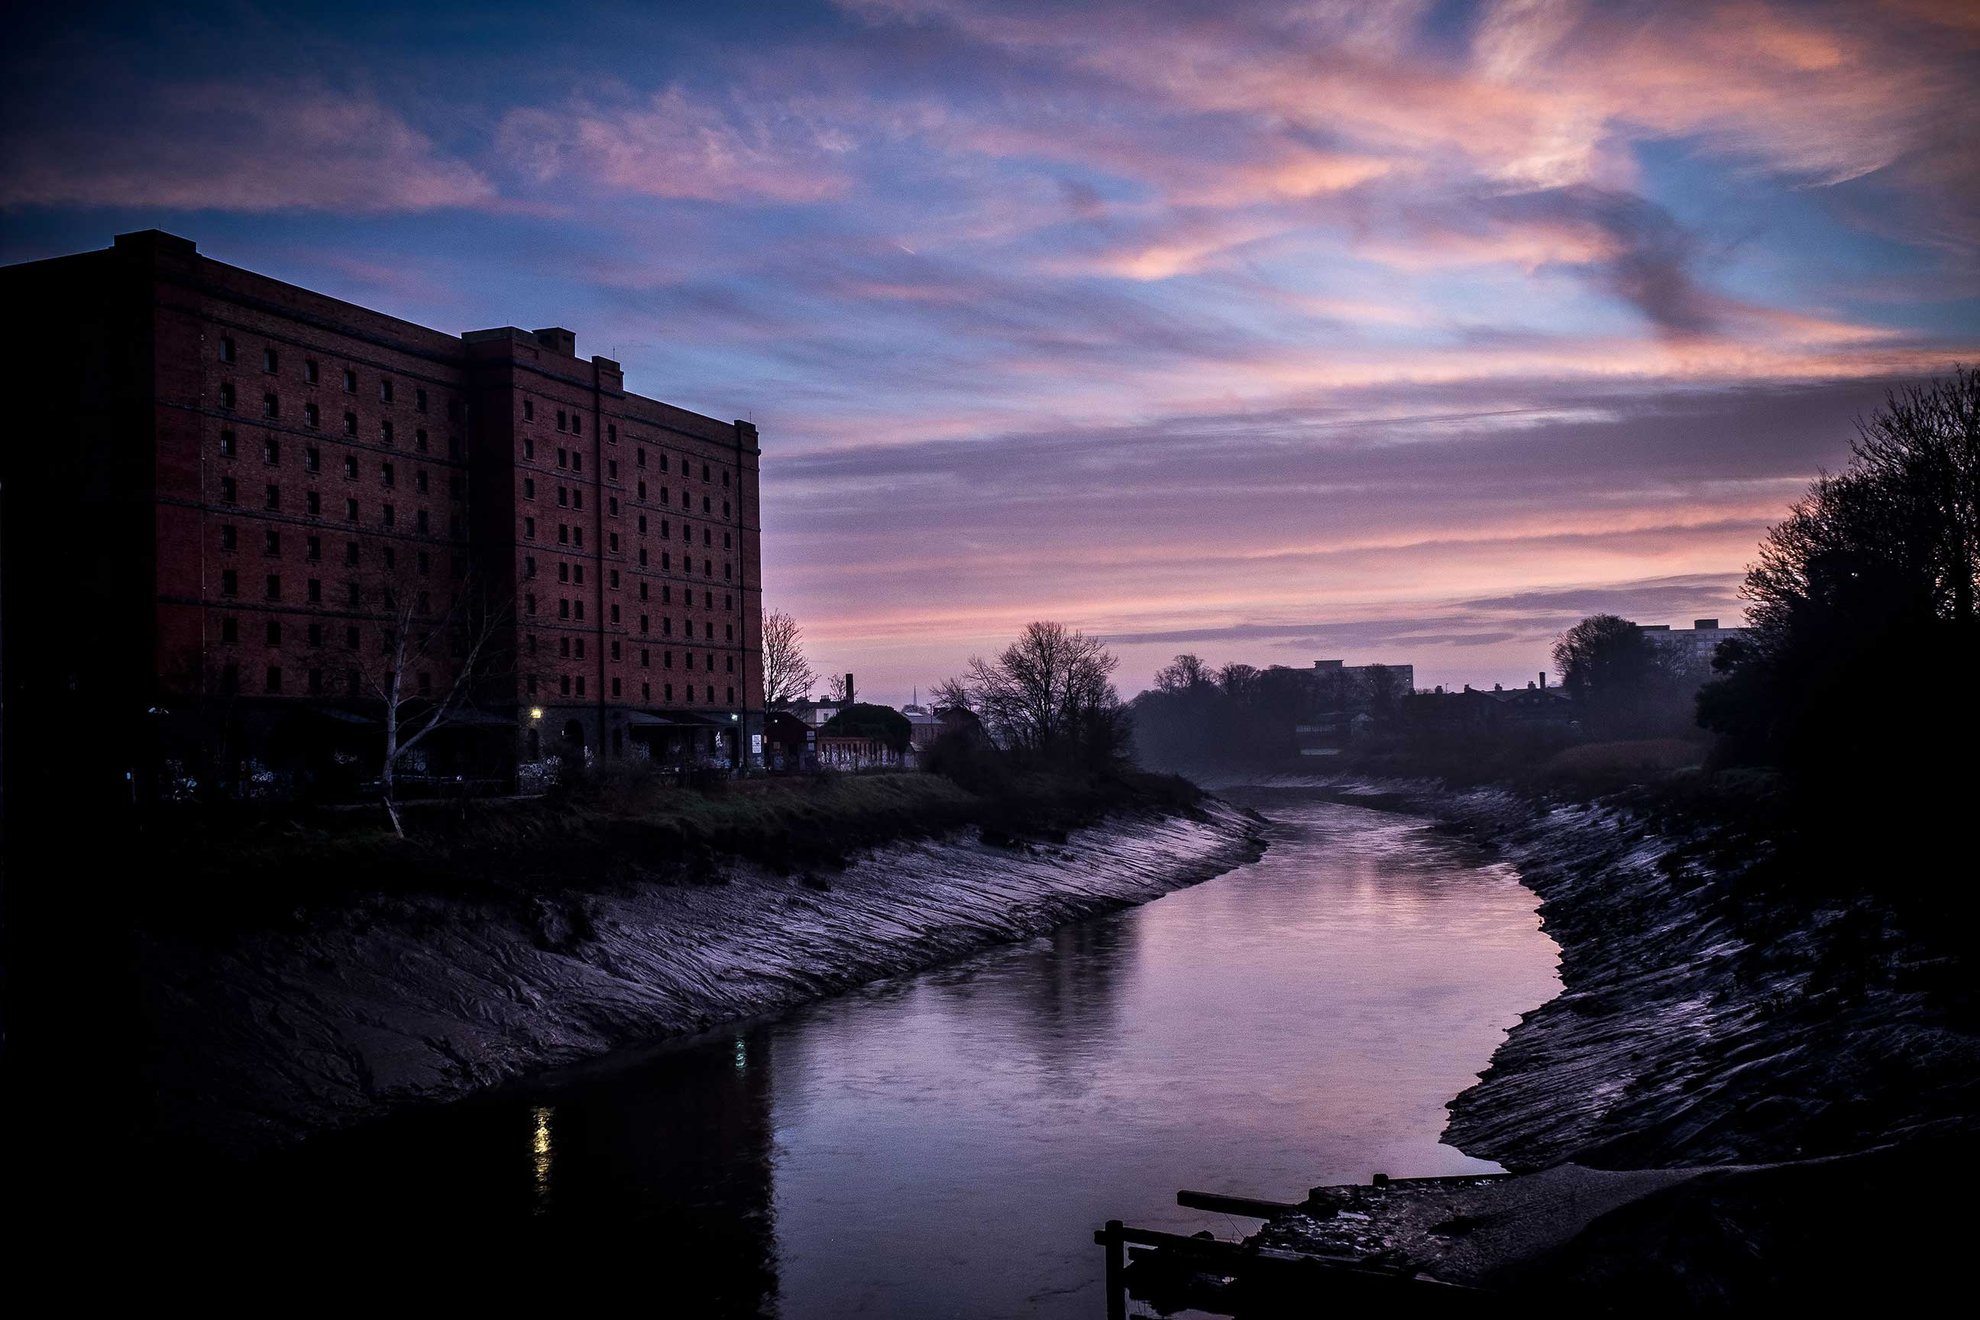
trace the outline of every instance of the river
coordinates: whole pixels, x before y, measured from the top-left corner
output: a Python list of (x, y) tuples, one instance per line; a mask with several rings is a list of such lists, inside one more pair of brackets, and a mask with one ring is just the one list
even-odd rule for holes
[(1097, 1317), (1105, 1313), (1094, 1228), (1107, 1218), (1231, 1237), (1255, 1224), (1177, 1208), (1182, 1187), (1296, 1201), (1313, 1184), (1494, 1169), (1439, 1142), (1447, 1102), (1484, 1067), (1506, 1028), (1557, 992), (1555, 945), (1539, 928), (1535, 896), (1511, 873), (1411, 817), (1334, 803), (1297, 789), (1227, 791), (1272, 820), (1264, 859), (1145, 905), (666, 1050), (621, 1058), (313, 1143), (273, 1168), (260, 1205), (370, 1225), (383, 1237), (442, 1225), (557, 1254), (588, 1244), (640, 1242), (645, 1275), (709, 1294), (708, 1314)]

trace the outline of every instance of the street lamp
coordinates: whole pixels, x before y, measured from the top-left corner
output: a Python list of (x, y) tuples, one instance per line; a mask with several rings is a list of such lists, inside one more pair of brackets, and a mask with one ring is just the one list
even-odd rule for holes
[(529, 717), (532, 720), (540, 720), (543, 715), (543, 711), (541, 707), (534, 706), (530, 708)]

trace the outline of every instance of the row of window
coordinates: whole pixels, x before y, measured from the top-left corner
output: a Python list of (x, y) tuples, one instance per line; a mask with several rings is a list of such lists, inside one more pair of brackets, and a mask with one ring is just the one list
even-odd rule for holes
[[(557, 581), (582, 586), (585, 580), (585, 564), (559, 560), (557, 564)], [(534, 581), (539, 571), (535, 556), (524, 556), (521, 576), (524, 581)], [(622, 577), (618, 568), (608, 569), (607, 584), (612, 591), (621, 589)], [(643, 579), (636, 584), (639, 600), (643, 602), (650, 600), (650, 583)], [(661, 603), (670, 605), (673, 601), (673, 584), (661, 584)], [(683, 588), (683, 603), (693, 606), (693, 588)], [(733, 609), (733, 596), (725, 592), (723, 609)], [(713, 592), (704, 592), (707, 607), (713, 609)], [(222, 548), (232, 548), (230, 542)]]
[[(281, 439), (272, 435), (264, 438), (262, 449), (264, 464), (279, 467), (282, 457)], [(303, 465), (305, 473), (314, 474), (322, 471), (322, 450), (315, 446), (306, 446), (303, 451)], [(394, 463), (386, 461), (379, 464), (379, 475), (382, 486), (396, 488), (397, 469)], [(448, 493), (451, 498), (459, 499), (465, 496), (466, 482), (462, 473), (449, 473)], [(361, 464), (358, 455), (346, 455), (342, 464), (346, 480), (356, 480), (360, 478)], [(224, 430), (221, 434), (221, 454), (226, 457), (234, 457), (238, 454), (234, 432)], [(421, 493), (428, 493), (430, 478), (428, 468), (415, 468), (414, 487)]]
[[(278, 420), (282, 416), (280, 395), (270, 392), (263, 395), (261, 417), (268, 420)], [(396, 445), (397, 433), (393, 419), (379, 419), (378, 442), (388, 446)], [(304, 426), (312, 430), (321, 429), (321, 411), (316, 403), (304, 403), (302, 414)], [(347, 411), (342, 414), (342, 433), (352, 438), (359, 437), (360, 421), (357, 412)], [(234, 411), (238, 408), (234, 385), (223, 383), (220, 388), (220, 405), (223, 410)], [(425, 428), (415, 428), (415, 449), (426, 453), (429, 443)]]
[[(281, 528), (264, 529), (262, 540), (264, 555), (279, 557), (284, 546)], [(238, 528), (232, 524), (221, 524), (219, 530), (220, 549), (225, 552), (236, 551), (239, 545)], [(304, 557), (310, 563), (322, 562), (323, 537), (311, 534), (304, 537)], [(344, 564), (355, 568), (361, 561), (360, 542), (348, 539), (344, 544)], [(397, 568), (398, 548), (390, 543), (377, 547), (383, 566), (388, 570)], [(431, 574), (431, 557), (424, 548), (416, 552), (417, 572), (423, 577)], [(452, 559), (453, 572), (457, 578), (466, 571), (463, 556), (455, 555)]]
[[(556, 430), (581, 435), (583, 431), (582, 412), (560, 409), (555, 412)], [(558, 447), (557, 462), (559, 467), (569, 466), (572, 470), (582, 471), (582, 452)], [(523, 415), (525, 423), (535, 419), (535, 401), (526, 397), (523, 401)], [(534, 460), (534, 438), (525, 436), (524, 453), (526, 459)], [(616, 445), (619, 438), (616, 424), (607, 424), (607, 442)], [(636, 466), (644, 468), (647, 462), (647, 452), (643, 446), (636, 448)], [(682, 477), (690, 476), (690, 461), (683, 456), (678, 462)], [(702, 467), (702, 480), (713, 480), (712, 465), (704, 463)], [(724, 468), (720, 474), (721, 483), (726, 489), (731, 483), (731, 472)], [(668, 457), (662, 453), (658, 458), (658, 471), (668, 472)], [(617, 479), (617, 460), (608, 460), (608, 477)]]
[[(558, 597), (557, 602), (557, 617), (561, 620), (577, 622), (585, 619), (586, 601), (582, 598)], [(526, 617), (537, 617), (540, 603), (535, 593), (525, 593), (523, 599), (523, 612)], [(622, 623), (621, 604), (611, 602), (608, 606), (608, 617), (611, 624), (618, 625)], [(637, 631), (643, 636), (651, 633), (651, 615), (643, 613), (638, 616)], [(663, 615), (660, 619), (660, 636), (670, 637), (674, 635), (672, 617)], [(685, 618), (682, 622), (682, 636), (693, 637), (693, 620)], [(714, 625), (712, 621), (704, 621), (704, 638), (710, 641), (714, 641)], [(725, 641), (733, 643), (735, 639), (735, 628), (733, 622), (725, 624)]]
[[(582, 697), (586, 696), (586, 678), (582, 675), (559, 675), (559, 695)], [(539, 695), (538, 677), (532, 673), (526, 677), (526, 693), (531, 699)], [(612, 697), (621, 698), (625, 694), (620, 678), (612, 677), (608, 686)], [(684, 684), (681, 689), (684, 701), (692, 705), (696, 700), (694, 684)], [(642, 701), (653, 701), (653, 683), (643, 680), (640, 685)], [(663, 700), (670, 703), (675, 700), (675, 686), (671, 683), (662, 683)], [(706, 702), (711, 705), (717, 703), (715, 685), (705, 685)], [(735, 688), (731, 685), (725, 688), (727, 706), (734, 706), (736, 701)]]
[[(240, 594), (240, 576), (238, 570), (228, 568), (221, 570), (220, 595), (224, 598), (237, 598)], [(265, 601), (278, 602), (283, 599), (283, 576), (278, 573), (265, 574), (263, 588)], [(344, 585), (344, 607), (354, 610), (364, 608), (363, 589), (357, 581), (347, 581)], [(305, 600), (311, 604), (324, 604), (323, 579), (312, 577), (305, 581)], [(416, 594), (415, 613), (423, 617), (432, 616), (431, 593), (421, 590)], [(223, 640), (233, 640), (223, 634)]]
[[(567, 431), (574, 434), (583, 434), (583, 425), (582, 414), (575, 410), (557, 409), (555, 415), (557, 430), (561, 432)], [(523, 403), (523, 417), (526, 422), (535, 420), (535, 404), (533, 399), (524, 398)], [(616, 425), (609, 428), (611, 442), (617, 440)]]
[[(219, 435), (219, 452), (222, 458), (232, 459), (238, 457), (238, 441), (236, 433), (230, 429), (222, 429)], [(278, 462), (281, 448), (280, 437), (270, 434), (264, 437), (262, 449), (265, 462)], [(417, 428), (414, 437), (413, 452), (424, 455), (430, 452), (429, 436), (424, 428)], [(381, 424), (380, 441), (387, 446), (395, 446), (397, 434), (390, 421)], [(354, 414), (346, 413), (343, 433), (354, 439), (358, 437), (357, 420)], [(449, 458), (459, 459), (462, 454), (461, 442), (457, 436), (449, 436)], [(315, 417), (310, 415), (305, 418), (310, 429), (318, 429)], [(271, 417), (276, 414), (263, 414)]]
[[(583, 471), (583, 451), (559, 446), (556, 450), (556, 467), (578, 473)], [(523, 439), (523, 456), (526, 461), (535, 461), (535, 440), (525, 435)], [(692, 480), (691, 462), (685, 457), (678, 459), (678, 474), (685, 480)], [(619, 478), (618, 460), (607, 458), (607, 479), (615, 481)], [(656, 455), (658, 472), (666, 475), (670, 469), (670, 460), (664, 452)], [(635, 450), (635, 465), (642, 469), (647, 467), (648, 452), (642, 447)], [(715, 470), (711, 464), (703, 463), (701, 467), (701, 479), (705, 482), (714, 480)], [(724, 468), (719, 473), (721, 486), (726, 489), (731, 485), (731, 470)], [(645, 498), (645, 488), (642, 482), (640, 489), (641, 499)], [(663, 487), (662, 502), (667, 499)], [(724, 509), (726, 515), (728, 507), (725, 502)]]
[[(558, 655), (562, 658), (583, 660), (586, 656), (586, 637), (565, 635), (558, 638)], [(615, 662), (623, 661), (625, 649), (619, 639), (611, 639), (609, 643), (609, 658)], [(525, 653), (532, 658), (539, 654), (539, 639), (535, 633), (525, 634)], [(652, 651), (642, 646), (638, 651), (638, 665), (642, 668), (652, 668)], [(671, 650), (662, 651), (662, 667), (670, 670), (675, 667), (675, 653)], [(716, 657), (710, 653), (703, 653), (703, 666), (710, 674), (716, 671)], [(684, 668), (691, 671), (695, 668), (695, 653), (683, 651)], [(733, 675), (736, 671), (734, 656), (725, 656), (725, 671)], [(276, 629), (271, 640), (278, 640), (280, 629)]]
[[(219, 640), (222, 645), (234, 645), (239, 643), (239, 622), (236, 616), (227, 615), (220, 618)], [(321, 622), (311, 621), (305, 628), (307, 646), (312, 649), (319, 649), (325, 646), (326, 628)], [(283, 620), (270, 618), (265, 624), (265, 641), (270, 647), (282, 645), (285, 634)], [(343, 645), (346, 650), (355, 651), (361, 647), (361, 631), (358, 625), (352, 624), (344, 628)], [(397, 634), (387, 628), (380, 633), (380, 652), (388, 654), (393, 651)], [(464, 650), (459, 638), (454, 638), (451, 650), (457, 659)]]
[[(271, 663), (264, 670), (263, 692), (270, 695), (281, 695), (286, 691), (284, 666)], [(587, 695), (586, 675), (559, 675), (560, 695), (583, 697)], [(229, 662), (221, 666), (219, 681), (222, 692), (231, 694), (240, 691), (239, 665)], [(323, 695), (326, 691), (324, 671), (318, 666), (306, 669), (305, 682), (308, 695)], [(362, 673), (357, 667), (345, 670), (344, 686), (348, 696), (357, 697), (363, 694)], [(414, 688), (420, 696), (430, 696), (434, 693), (433, 675), (428, 671), (418, 671), (414, 677)], [(526, 690), (531, 699), (539, 695), (538, 675), (531, 674), (526, 677)], [(624, 686), (619, 676), (609, 680), (610, 695), (615, 698), (623, 698)], [(689, 704), (696, 702), (696, 685), (689, 683), (681, 686), (682, 699)], [(640, 687), (642, 701), (653, 701), (653, 683), (642, 680)], [(703, 685), (706, 704), (716, 704), (716, 687), (712, 684)], [(675, 701), (675, 684), (662, 683), (663, 701)], [(725, 684), (725, 705), (735, 706), (736, 688)]]
[[(557, 409), (555, 414), (557, 430), (582, 435), (584, 427), (581, 411)], [(377, 385), (378, 400), (389, 405), (396, 402), (396, 384), (392, 376), (380, 375)], [(280, 352), (272, 346), (262, 349), (262, 364), (265, 374), (279, 375), (281, 364)], [(219, 358), (230, 365), (238, 362), (238, 347), (231, 335), (219, 338)], [(320, 368), (316, 359), (302, 359), (302, 382), (313, 387), (320, 383)], [(582, 471), (582, 453), (558, 448), (558, 466)], [(356, 369), (346, 367), (340, 372), (343, 392), (354, 395), (360, 391)], [(223, 408), (236, 408), (236, 386), (232, 381), (220, 384)], [(412, 405), (416, 412), (426, 413), (430, 405), (426, 388), (414, 387)], [(279, 396), (271, 392), (264, 394), (264, 416), (279, 417)], [(458, 398), (448, 399), (449, 419), (458, 421), (463, 407)], [(317, 404), (305, 403), (305, 418), (310, 426), (318, 425)], [(525, 421), (535, 420), (534, 399), (523, 400)], [(346, 433), (356, 435), (356, 414), (345, 412)], [(636, 449), (636, 467), (647, 466), (647, 451), (643, 446)], [(619, 441), (616, 423), (607, 425), (607, 442), (615, 444)], [(713, 464), (701, 464), (703, 481), (714, 480)], [(667, 455), (659, 454), (657, 467), (663, 474), (670, 469)], [(525, 437), (525, 456), (534, 459), (534, 439)], [(720, 471), (720, 482), (726, 489), (731, 483), (731, 472), (725, 468)], [(690, 476), (690, 460), (679, 458), (681, 476)], [(609, 475), (616, 480), (616, 459), (608, 462)], [(390, 421), (384, 422), (389, 442)]]
[[(284, 506), (280, 484), (270, 483), (264, 489), (263, 510), (279, 513)], [(222, 477), (218, 502), (223, 506), (239, 506), (239, 495), (235, 480), (230, 477)], [(397, 531), (397, 505), (385, 501), (379, 508), (381, 529)], [(431, 535), (431, 518), (428, 510), (424, 507), (415, 510), (412, 532), (419, 535)], [(317, 490), (307, 490), (304, 499), (305, 516), (323, 517), (321, 496)], [(356, 497), (347, 497), (344, 502), (343, 520), (350, 523), (360, 522), (362, 515), (362, 504)], [(463, 536), (464, 522), (459, 512), (450, 515), (449, 536), (457, 540)]]
[[(268, 665), (264, 672), (263, 693), (279, 696), (285, 692), (284, 668), (280, 665)], [(221, 691), (230, 695), (240, 691), (239, 665), (230, 662), (221, 666), (219, 678)], [(323, 669), (312, 667), (305, 672), (306, 690), (309, 695), (322, 695), (327, 692)], [(360, 669), (352, 668), (345, 672), (345, 692), (353, 698), (364, 694)], [(432, 675), (427, 671), (419, 671), (414, 677), (414, 686), (420, 696), (431, 696), (434, 690)]]
[[(238, 363), (238, 345), (231, 336), (221, 336), (218, 342), (218, 354), (221, 361), (230, 365)], [(262, 351), (262, 368), (265, 374), (280, 374), (281, 364), (280, 352), (271, 346), (265, 346)], [(303, 358), (301, 365), (301, 378), (305, 384), (313, 386), (320, 384), (320, 365), (314, 358)], [(388, 404), (396, 402), (396, 383), (391, 376), (380, 376), (377, 389), (379, 401)], [(343, 392), (354, 395), (359, 392), (358, 374), (354, 369), (347, 367), (340, 372)], [(414, 387), (412, 403), (416, 412), (426, 413), (429, 405), (428, 392), (424, 387)], [(449, 398), (449, 416), (458, 415), (460, 400)]]

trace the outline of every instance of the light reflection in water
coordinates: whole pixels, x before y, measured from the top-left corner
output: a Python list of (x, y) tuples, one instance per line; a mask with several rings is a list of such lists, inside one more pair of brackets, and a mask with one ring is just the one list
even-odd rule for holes
[(551, 1124), (554, 1110), (548, 1106), (538, 1105), (531, 1110), (534, 1125), (531, 1144), (534, 1179), (534, 1213), (543, 1215), (550, 1207), (553, 1147)]

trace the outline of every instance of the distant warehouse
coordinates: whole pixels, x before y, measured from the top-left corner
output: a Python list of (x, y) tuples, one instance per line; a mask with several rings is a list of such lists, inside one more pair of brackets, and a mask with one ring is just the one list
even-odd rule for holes
[(1710, 679), (1713, 656), (1723, 642), (1745, 637), (1749, 630), (1739, 627), (1721, 627), (1717, 618), (1698, 618), (1690, 629), (1674, 629), (1667, 625), (1639, 625), (1644, 636), (1665, 658), (1673, 673), (1700, 682)]
[[(379, 706), (362, 677), (393, 644), (394, 615), (378, 601), (404, 602), (417, 623), (446, 619), (473, 582), (484, 621), (497, 618), (469, 696), (431, 744), (431, 773), (512, 777), (519, 763), (557, 756), (741, 762), (758, 754), (763, 724), (757, 431), (627, 392), (617, 361), (577, 357), (572, 331), (505, 327), (452, 336), (206, 258), (186, 239), (153, 231), (119, 236), (113, 248), (0, 269), (17, 335), (6, 356), (11, 425), (4, 478), (4, 650), (8, 784), (52, 771), (143, 797), (168, 777), (246, 766), (308, 778), (336, 761), (376, 760)], [(405, 667), (405, 692), (442, 701), (470, 650), (457, 638)]]

